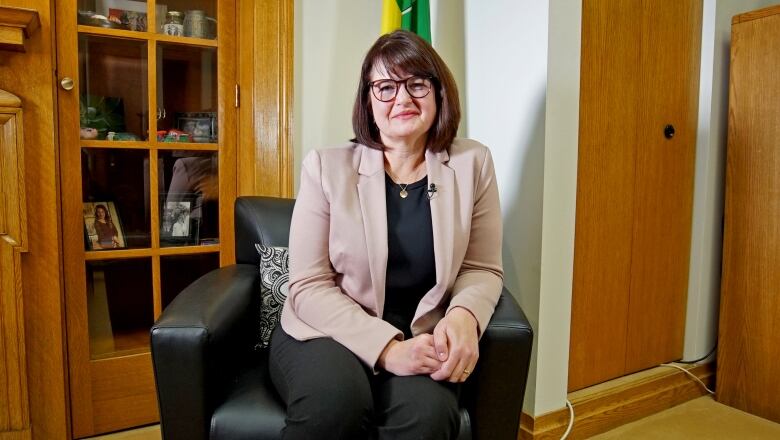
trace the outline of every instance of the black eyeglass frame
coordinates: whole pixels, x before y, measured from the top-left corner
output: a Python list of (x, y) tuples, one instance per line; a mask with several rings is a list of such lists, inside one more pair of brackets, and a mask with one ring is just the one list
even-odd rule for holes
[[(388, 78), (380, 79), (368, 82), (369, 87), (373, 96), (381, 102), (390, 102), (396, 98), (402, 83), (411, 98), (421, 99), (427, 96), (435, 86), (435, 77), (429, 76), (424, 76), (414, 75), (407, 78), (399, 80), (396, 80)], [(377, 94), (375, 90), (375, 84), (386, 81), (390, 81), (394, 82), (396, 86), (394, 95), (390, 98), (385, 100), (381, 99)], [(408, 84), (409, 80), (420, 79), (429, 81), (430, 85), (422, 96), (416, 96), (411, 93)]]

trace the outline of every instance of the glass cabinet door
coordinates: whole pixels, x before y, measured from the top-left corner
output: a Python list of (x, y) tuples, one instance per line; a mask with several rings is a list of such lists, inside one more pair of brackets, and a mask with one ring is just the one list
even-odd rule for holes
[(58, 95), (60, 144), (67, 325), (73, 438), (79, 438), (156, 422), (158, 417), (149, 346), (149, 330), (154, 321), (179, 292), (199, 276), (231, 261), (232, 233), (227, 228), (232, 219), (232, 203), (235, 198), (235, 56), (222, 56), (235, 52), (235, 35), (218, 26), (222, 20), (235, 22), (235, 0), (69, 0), (57, 11), (58, 73), (71, 81), (63, 81)]

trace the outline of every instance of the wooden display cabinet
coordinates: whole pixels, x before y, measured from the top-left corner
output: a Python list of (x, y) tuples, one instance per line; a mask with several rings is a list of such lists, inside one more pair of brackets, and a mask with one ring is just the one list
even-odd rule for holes
[[(72, 431), (74, 439), (156, 422), (158, 414), (149, 347), (149, 328), (167, 304), (189, 283), (210, 270), (233, 262), (232, 207), (237, 191), (237, 45), (235, 0), (78, 0), (57, 4), (57, 37), (58, 99), (66, 316)], [(166, 14), (178, 10), (183, 22), (164, 33)]]

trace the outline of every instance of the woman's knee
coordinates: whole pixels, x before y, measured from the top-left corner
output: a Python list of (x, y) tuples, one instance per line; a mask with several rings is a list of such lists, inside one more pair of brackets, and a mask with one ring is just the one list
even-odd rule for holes
[(439, 383), (425, 376), (393, 377), (382, 389), (382, 409), (386, 425), (380, 431), (387, 433), (384, 437), (391, 438), (401, 435), (411, 438), (440, 439), (454, 438), (458, 431), (460, 422), (459, 407), (455, 391), (450, 384)]
[(341, 345), (330, 339), (318, 339), (305, 342), (286, 340), (287, 346), (272, 355), (271, 369), (275, 384), (287, 406), (286, 426), (283, 437), (287, 439), (310, 438), (366, 438), (372, 424), (373, 404), (371, 389), (366, 371), (358, 359)]
[(409, 412), (414, 414), (417, 419), (417, 430), (421, 438), (432, 439), (440, 438), (445, 439), (454, 438), (458, 431), (460, 421), (458, 404), (455, 395), (448, 390), (444, 389), (437, 393), (428, 394), (427, 401), (421, 399), (407, 403)]
[(317, 438), (340, 439), (359, 439), (368, 438), (373, 424), (373, 406), (370, 391), (350, 389), (337, 390), (326, 387), (318, 387), (300, 398), (295, 398), (288, 404), (286, 422), (283, 438), (288, 439), (310, 439)]

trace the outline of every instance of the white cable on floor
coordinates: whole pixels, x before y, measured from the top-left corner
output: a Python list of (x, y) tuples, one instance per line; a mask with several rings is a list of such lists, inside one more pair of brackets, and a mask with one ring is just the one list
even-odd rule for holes
[(678, 369), (682, 371), (691, 377), (702, 385), (706, 391), (710, 394), (715, 394), (715, 392), (709, 389), (703, 381), (702, 381), (688, 370), (677, 365), (664, 363), (659, 365), (664, 366), (675, 368)]
[(570, 433), (573, 426), (575, 416), (573, 407), (570, 401), (567, 399), (565, 402), (569, 410), (569, 415), (570, 415), (568, 427), (562, 436), (560, 440), (564, 440), (567, 438)]

